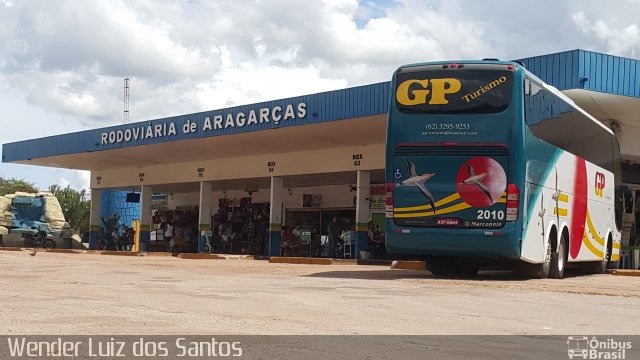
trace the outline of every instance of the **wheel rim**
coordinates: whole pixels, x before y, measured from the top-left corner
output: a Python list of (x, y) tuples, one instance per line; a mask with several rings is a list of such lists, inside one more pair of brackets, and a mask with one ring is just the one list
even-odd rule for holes
[(560, 272), (563, 271), (564, 267), (564, 242), (560, 245), (558, 253), (558, 269)]

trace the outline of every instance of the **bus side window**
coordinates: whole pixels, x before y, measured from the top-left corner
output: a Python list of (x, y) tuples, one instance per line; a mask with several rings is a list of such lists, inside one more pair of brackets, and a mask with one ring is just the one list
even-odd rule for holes
[(525, 80), (525, 121), (530, 126), (535, 125), (542, 121), (547, 117), (548, 109), (547, 99), (544, 91), (541, 91), (542, 87), (527, 77)]

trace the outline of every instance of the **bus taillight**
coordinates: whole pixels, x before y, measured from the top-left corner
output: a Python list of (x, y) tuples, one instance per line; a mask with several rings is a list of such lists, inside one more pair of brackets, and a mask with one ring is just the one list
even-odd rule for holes
[(519, 197), (520, 193), (518, 187), (514, 184), (508, 184), (507, 190), (506, 213), (506, 221), (518, 221), (518, 212), (520, 201)]
[(394, 183), (392, 182), (387, 182), (385, 188), (385, 217), (388, 218), (393, 218), (393, 193)]

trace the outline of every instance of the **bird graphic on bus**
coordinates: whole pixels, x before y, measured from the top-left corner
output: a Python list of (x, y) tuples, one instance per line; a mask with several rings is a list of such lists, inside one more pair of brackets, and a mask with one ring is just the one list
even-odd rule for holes
[(492, 203), (494, 202), (490, 192), (487, 188), (481, 181), (487, 176), (487, 172), (481, 173), (476, 175), (474, 170), (472, 166), (466, 162), (464, 164), (467, 168), (469, 174), (468, 178), (462, 181), (463, 184), (474, 184), (480, 188), (488, 197), (490, 202)]
[(464, 202), (474, 207), (483, 208), (490, 206), (500, 201), (507, 186), (507, 178), (504, 168), (495, 159), (485, 156), (480, 156), (463, 161), (458, 171), (456, 178), (456, 186), (457, 192)]
[(409, 178), (398, 183), (399, 186), (415, 186), (430, 204), (432, 212), (435, 214), (435, 203), (434, 198), (431, 192), (425, 187), (424, 183), (436, 174), (434, 173), (426, 173), (419, 175), (417, 173), (415, 164), (405, 157), (403, 157), (407, 165), (409, 174)]

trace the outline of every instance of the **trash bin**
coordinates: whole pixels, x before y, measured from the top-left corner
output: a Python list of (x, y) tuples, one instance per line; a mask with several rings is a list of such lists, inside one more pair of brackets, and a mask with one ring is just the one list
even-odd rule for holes
[(63, 239), (63, 248), (66, 249), (71, 249), (72, 247), (72, 238), (66, 237), (64, 238)]

